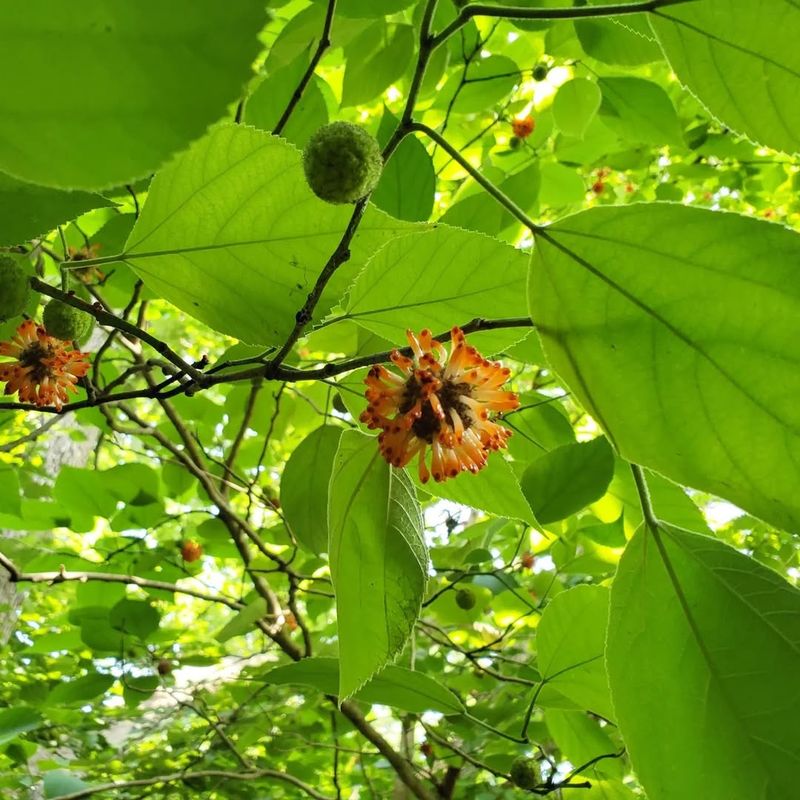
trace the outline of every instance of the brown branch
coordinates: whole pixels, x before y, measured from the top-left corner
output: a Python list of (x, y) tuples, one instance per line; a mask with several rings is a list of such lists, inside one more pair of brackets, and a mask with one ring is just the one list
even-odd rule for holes
[(647, 0), (639, 2), (601, 6), (580, 6), (556, 8), (533, 8), (493, 6), (478, 4), (471, 4), (464, 7), (456, 18), (433, 38), (433, 47), (437, 48), (475, 16), (496, 17), (507, 19), (552, 20), (577, 19), (627, 15), (654, 11), (672, 5), (693, 2), (693, 0)]
[(202, 379), (202, 373), (184, 360), (164, 342), (151, 335), (146, 331), (139, 327), (94, 304), (89, 304), (72, 293), (64, 292), (33, 276), (30, 280), (32, 288), (36, 291), (87, 313), (94, 317), (99, 323), (113, 328), (145, 342), (171, 362), (180, 370), (196, 380)]
[(211, 769), (188, 772), (178, 772), (129, 781), (114, 782), (93, 786), (60, 796), (60, 800), (81, 800), (99, 793), (169, 783), (184, 783), (205, 778), (216, 778), (224, 780), (241, 780), (250, 781), (264, 779), (282, 781), (293, 785), (315, 800), (332, 800), (326, 796), (320, 793), (311, 786), (290, 774), (268, 769), (249, 771), (228, 771)]
[(304, 91), (311, 79), (325, 51), (331, 44), (330, 34), (337, 0), (328, 0), (327, 10), (319, 43), (306, 71), (294, 91), (285, 110), (273, 129), (273, 134), (279, 136), (302, 97)]
[(74, 581), (84, 583), (93, 581), (108, 583), (118, 583), (137, 586), (144, 589), (153, 589), (188, 595), (205, 601), (223, 604), (235, 610), (243, 608), (243, 604), (231, 598), (221, 595), (216, 595), (166, 582), (142, 578), (138, 576), (99, 572), (59, 570), (27, 573), (22, 571), (7, 557), (0, 553), (0, 563), (8, 572), (11, 583), (46, 583), (55, 584)]

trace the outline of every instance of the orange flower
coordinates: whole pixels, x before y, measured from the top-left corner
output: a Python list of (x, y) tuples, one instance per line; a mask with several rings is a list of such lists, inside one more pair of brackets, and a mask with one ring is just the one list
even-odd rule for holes
[(15, 361), (0, 363), (0, 382), (6, 382), (5, 395), (17, 393), (21, 402), (31, 402), (41, 407), (51, 405), (60, 410), (68, 398), (68, 392), (78, 392), (74, 384), (89, 371), (89, 356), (74, 349), (67, 343), (48, 335), (44, 327), (31, 320), (26, 320), (20, 325), (11, 341), (0, 343), (0, 355), (13, 357)]
[(527, 138), (533, 131), (535, 127), (535, 120), (529, 115), (527, 116), (514, 118), (512, 122), (512, 127), (514, 135), (521, 139)]
[[(515, 393), (500, 388), (511, 372), (499, 363), (484, 359), (476, 349), (466, 344), (465, 334), (457, 327), (453, 327), (449, 359), (445, 347), (425, 328), (417, 338), (410, 330), (407, 334), (414, 358), (403, 356), (396, 350), (391, 353), (391, 361), (401, 371), (402, 377), (377, 364), (371, 368), (366, 379), (368, 406), (360, 418), (370, 428), (383, 430), (379, 436), (380, 452), (389, 463), (398, 468), (403, 467), (417, 454), (420, 481), (426, 482), (432, 474), (436, 482), (456, 477), (463, 469), (475, 473), (485, 466), (490, 451), (504, 448), (511, 431), (490, 420), (489, 412), (516, 409), (520, 403)], [(432, 451), (430, 473), (426, 464), (428, 448)]]

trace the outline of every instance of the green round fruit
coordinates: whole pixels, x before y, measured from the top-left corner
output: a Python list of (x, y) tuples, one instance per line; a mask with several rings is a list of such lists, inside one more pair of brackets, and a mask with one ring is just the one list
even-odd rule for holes
[(470, 589), (466, 588), (461, 588), (456, 593), (456, 602), (459, 607), (464, 610), (470, 610), (476, 606), (476, 597), (474, 592)]
[(515, 150), (519, 149), (522, 143), (522, 141), (519, 137), (513, 136), (509, 138), (509, 145), (510, 149)]
[(534, 789), (539, 783), (539, 771), (536, 762), (532, 759), (525, 757), (518, 757), (512, 764), (510, 771), (510, 776), (513, 783), (518, 787), (522, 789)]
[(379, 181), (383, 164), (380, 148), (375, 138), (359, 126), (348, 122), (338, 121), (320, 128), (308, 142), (303, 155), (304, 170), (309, 186), (316, 195), (327, 202), (338, 204), (351, 203), (359, 200), (371, 192)]
[(28, 276), (14, 257), (2, 255), (0, 259), (0, 322), (21, 315), (27, 305), (31, 292)]
[(533, 79), (538, 82), (545, 80), (549, 71), (547, 66), (543, 64), (540, 64), (533, 68), (532, 75)]
[(43, 325), (50, 336), (66, 341), (83, 341), (88, 338), (94, 327), (94, 318), (90, 315), (60, 301), (53, 299), (45, 306), (43, 314)]

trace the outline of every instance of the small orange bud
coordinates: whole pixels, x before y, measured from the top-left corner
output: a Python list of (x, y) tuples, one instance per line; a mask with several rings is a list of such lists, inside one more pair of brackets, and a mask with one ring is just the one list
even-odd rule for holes
[(512, 122), (512, 128), (515, 136), (521, 139), (527, 138), (534, 131), (535, 125), (535, 121), (529, 114), (528, 116), (515, 118)]
[(192, 540), (188, 540), (183, 542), (180, 549), (181, 555), (183, 560), (188, 563), (196, 561), (204, 554), (200, 544)]
[(533, 568), (535, 561), (533, 554), (529, 552), (525, 552), (521, 557), (521, 563), (524, 568), (529, 570)]
[(604, 184), (601, 180), (597, 180), (591, 187), (592, 192), (598, 195), (602, 194), (604, 190)]

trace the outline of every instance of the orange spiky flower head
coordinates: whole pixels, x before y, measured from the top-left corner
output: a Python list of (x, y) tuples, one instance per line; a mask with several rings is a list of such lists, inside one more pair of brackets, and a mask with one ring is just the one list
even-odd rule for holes
[(26, 320), (20, 325), (11, 341), (0, 343), (0, 355), (12, 357), (13, 361), (0, 363), (0, 382), (6, 382), (4, 393), (8, 395), (18, 392), (19, 401), (33, 403), (40, 407), (54, 405), (59, 411), (68, 398), (68, 392), (77, 392), (76, 382), (89, 371), (89, 356), (74, 349), (69, 343), (48, 335), (46, 329), (32, 320)]
[[(490, 451), (504, 448), (511, 432), (490, 419), (490, 413), (515, 409), (520, 405), (516, 394), (501, 388), (511, 371), (499, 363), (484, 359), (474, 347), (468, 345), (461, 329), (453, 327), (451, 353), (425, 329), (418, 336), (407, 330), (413, 357), (406, 357), (396, 350), (390, 355), (401, 376), (380, 365), (372, 366), (366, 378), (368, 406), (360, 418), (370, 428), (382, 430), (379, 436), (380, 452), (389, 463), (398, 468), (403, 467), (417, 455), (420, 481), (426, 482), (431, 474), (436, 482), (455, 477), (465, 470), (475, 473), (485, 466)], [(432, 453), (430, 471), (426, 461), (428, 450)]]

